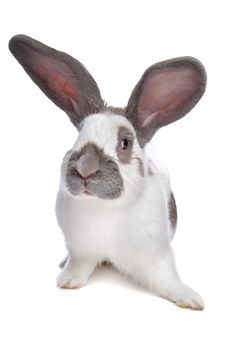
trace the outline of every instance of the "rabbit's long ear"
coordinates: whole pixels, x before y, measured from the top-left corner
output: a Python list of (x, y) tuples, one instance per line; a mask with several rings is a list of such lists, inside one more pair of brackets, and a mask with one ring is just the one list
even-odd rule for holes
[(204, 68), (200, 62), (194, 58), (190, 57), (182, 57), (161, 62), (151, 66), (145, 72), (133, 91), (126, 108), (126, 114), (128, 118), (134, 125), (138, 134), (139, 141), (142, 146), (151, 139), (154, 134), (159, 128), (175, 121), (182, 117), (192, 109), (202, 96), (205, 90), (206, 82), (206, 74)]
[(31, 78), (39, 87), (53, 102), (67, 113), (74, 125), (78, 127), (83, 118), (92, 113), (97, 113), (102, 108), (104, 103), (101, 97), (99, 89), (96, 83), (92, 77), (81, 63), (65, 53), (58, 51), (43, 44), (29, 37), (22, 35), (16, 35), (9, 41), (9, 49)]

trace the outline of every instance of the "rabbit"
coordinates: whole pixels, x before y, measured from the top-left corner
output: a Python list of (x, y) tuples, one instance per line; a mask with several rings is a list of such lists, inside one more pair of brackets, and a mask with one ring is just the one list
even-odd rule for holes
[(78, 130), (78, 136), (71, 150), (66, 153), (61, 166), (60, 185), (56, 201), (56, 214), (59, 225), (64, 235), (68, 256), (61, 264), (62, 270), (57, 279), (57, 286), (61, 288), (79, 288), (85, 285), (95, 268), (104, 261), (109, 262), (121, 272), (155, 294), (172, 302), (181, 307), (197, 310), (203, 310), (204, 302), (199, 294), (182, 282), (176, 269), (171, 243), (177, 224), (176, 202), (170, 185), (169, 174), (157, 161), (153, 162), (146, 154), (146, 146), (159, 129), (183, 117), (194, 107), (204, 93), (207, 79), (205, 70), (200, 61), (192, 57), (182, 57), (171, 59), (154, 64), (147, 69), (133, 90), (126, 108), (116, 108), (108, 106), (102, 98), (96, 82), (83, 65), (68, 54), (53, 49), (25, 35), (16, 35), (9, 41), (9, 49), (30, 77), (49, 98), (59, 107), (66, 112), (70, 120)]

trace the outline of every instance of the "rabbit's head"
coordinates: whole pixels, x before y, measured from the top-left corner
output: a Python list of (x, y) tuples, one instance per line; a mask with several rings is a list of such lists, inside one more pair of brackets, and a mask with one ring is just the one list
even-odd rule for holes
[(144, 151), (144, 147), (158, 129), (181, 118), (192, 109), (204, 93), (206, 84), (206, 73), (201, 63), (196, 59), (189, 57), (182, 57), (161, 62), (153, 65), (147, 69), (131, 94), (128, 104), (124, 109), (108, 107), (101, 97), (99, 89), (95, 81), (82, 64), (70, 56), (47, 46), (33, 39), (23, 35), (17, 35), (11, 39), (9, 46), (10, 50), (32, 79), (53, 102), (65, 111), (79, 132), (78, 138), (73, 147), (65, 156), (62, 167), (62, 176), (65, 187), (71, 195), (89, 198), (115, 199), (120, 197), (123, 193), (130, 198), (140, 193), (144, 185), (144, 180), (149, 172)]

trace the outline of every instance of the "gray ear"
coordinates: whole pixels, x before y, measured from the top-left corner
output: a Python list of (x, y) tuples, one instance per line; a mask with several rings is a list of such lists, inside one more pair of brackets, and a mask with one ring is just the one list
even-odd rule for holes
[(103, 107), (104, 103), (101, 97), (99, 89), (96, 83), (92, 77), (81, 63), (65, 53), (58, 51), (43, 44), (31, 38), (24, 35), (16, 35), (9, 41), (9, 49), (31, 78), (39, 87), (53, 102), (67, 113), (74, 125), (78, 127), (83, 118), (92, 113), (97, 113)]
[(146, 142), (150, 141), (156, 131), (161, 127), (171, 123), (181, 118), (191, 110), (203, 95), (206, 85), (206, 73), (204, 67), (197, 59), (190, 57), (182, 57), (161, 62), (153, 65), (147, 69), (133, 91), (126, 108), (126, 115), (133, 124), (137, 132), (140, 144), (144, 146)]

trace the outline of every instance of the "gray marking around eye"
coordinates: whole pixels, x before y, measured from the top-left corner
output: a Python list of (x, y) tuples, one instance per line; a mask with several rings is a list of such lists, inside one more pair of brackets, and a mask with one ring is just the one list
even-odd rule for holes
[[(134, 140), (134, 136), (131, 130), (124, 126), (120, 126), (118, 130), (118, 142), (116, 148), (117, 154), (119, 159), (121, 163), (126, 164), (130, 164), (132, 156), (132, 152)], [(122, 146), (122, 142), (125, 138), (126, 139), (128, 143), (128, 145), (127, 149), (123, 150), (121, 144)]]

